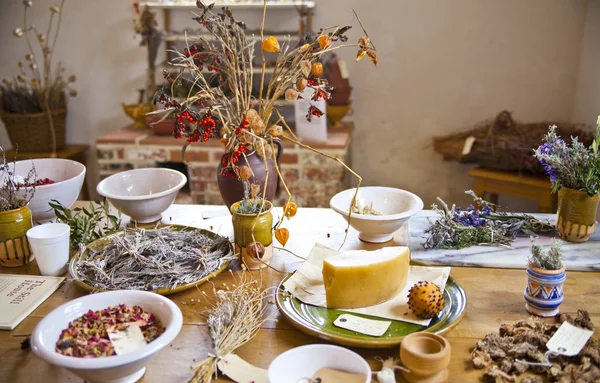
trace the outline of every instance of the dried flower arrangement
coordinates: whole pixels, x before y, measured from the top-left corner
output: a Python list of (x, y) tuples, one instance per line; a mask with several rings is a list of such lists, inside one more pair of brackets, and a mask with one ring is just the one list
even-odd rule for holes
[(0, 165), (0, 181), (4, 183), (0, 188), (0, 212), (8, 211), (21, 208), (27, 205), (35, 195), (37, 180), (37, 173), (35, 167), (32, 162), (32, 167), (24, 178), (15, 174), (16, 161), (12, 163), (12, 170), (11, 164), (7, 162), (4, 149), (0, 145), (0, 152), (2, 157), (2, 161)]
[(141, 10), (138, 2), (134, 2), (133, 5), (135, 11), (134, 26), (134, 32), (141, 36), (140, 46), (147, 46), (148, 79), (145, 92), (140, 103), (146, 104), (150, 103), (152, 96), (156, 90), (155, 74), (156, 60), (159, 47), (163, 39), (163, 34), (158, 28), (158, 23), (154, 14), (147, 5)]
[(528, 260), (530, 265), (547, 270), (560, 270), (563, 266), (563, 255), (560, 248), (561, 243), (559, 239), (554, 239), (553, 244), (549, 250), (545, 251), (540, 245), (536, 244), (535, 240), (532, 236), (531, 241), (531, 255)]
[[(76, 96), (77, 92), (70, 86), (76, 79), (74, 75), (66, 76), (64, 67), (60, 61), (54, 69), (52, 62), (62, 19), (62, 8), (65, 0), (61, 1), (60, 6), (54, 5), (50, 7), (50, 18), (47, 30), (45, 34), (37, 28), (35, 24), (29, 24), (27, 17), (28, 10), (32, 5), (32, 1), (23, 0), (24, 9), (23, 26), (19, 28), (14, 29), (13, 34), (17, 37), (25, 37), (29, 51), (25, 57), (26, 63), (18, 61), (19, 74), (12, 79), (5, 78), (0, 85), (0, 110), (3, 115), (10, 114), (25, 114), (46, 113), (53, 140), (53, 148), (56, 148), (56, 135), (52, 115), (53, 111), (66, 108), (66, 90), (70, 96)], [(34, 49), (30, 35), (33, 35), (34, 39), (38, 44), (38, 48)]]
[(531, 317), (526, 320), (517, 321), (512, 324), (503, 324), (500, 328), (498, 334), (489, 334), (479, 341), (471, 354), (473, 366), (477, 369), (487, 368), (484, 375), (487, 381), (501, 383), (516, 382), (518, 376), (526, 372), (537, 374), (521, 378), (521, 383), (566, 382), (591, 382), (600, 380), (600, 341), (591, 338), (579, 354), (571, 357), (563, 356), (553, 357), (549, 362), (546, 356), (547, 349), (546, 344), (563, 322), (567, 322), (575, 326), (594, 331), (596, 326), (591, 322), (588, 312), (584, 310), (578, 310), (575, 320), (568, 314), (558, 314), (555, 318), (556, 324), (548, 323), (537, 317)]
[(595, 196), (598, 192), (600, 188), (600, 158), (598, 137), (600, 137), (600, 116), (599, 116), (596, 129), (596, 138), (592, 144), (588, 148), (576, 137), (572, 137), (570, 146), (561, 138), (556, 133), (556, 125), (551, 126), (548, 132), (544, 137), (544, 143), (534, 151), (536, 157), (544, 168), (548, 175), (553, 186), (553, 192), (557, 192), (562, 187), (569, 188), (586, 192), (590, 196)]
[[(358, 47), (357, 61), (367, 55), (376, 66), (377, 58), (375, 47), (361, 24), (364, 36), (359, 39), (357, 44), (340, 44), (348, 41), (346, 34), (351, 26), (337, 26), (321, 29), (316, 36), (308, 35), (297, 46), (291, 47), (289, 43), (281, 44), (274, 36), (264, 38), (264, 27), (267, 5), (264, 1), (261, 30), (261, 47), (262, 67), (258, 99), (252, 95), (253, 75), (254, 44), (246, 35), (246, 24), (236, 20), (228, 7), (224, 7), (220, 13), (213, 13), (214, 4), (206, 5), (197, 0), (197, 5), (201, 12), (193, 18), (212, 35), (218, 44), (203, 38), (187, 43), (183, 52), (173, 51), (176, 57), (169, 63), (174, 69), (163, 73), (170, 85), (170, 94), (175, 94), (176, 88), (183, 85), (190, 86), (185, 100), (178, 101), (163, 90), (157, 92), (154, 102), (163, 104), (165, 109), (155, 113), (163, 113), (163, 120), (172, 114), (175, 118), (173, 136), (187, 140), (182, 149), (182, 157), (188, 145), (195, 142), (205, 142), (212, 136), (220, 137), (221, 145), (225, 152), (222, 161), (221, 177), (241, 178), (239, 160), (254, 152), (263, 160), (266, 172), (262, 194), (264, 202), (269, 174), (267, 162), (271, 158), (275, 163), (275, 169), (290, 202), (292, 197), (278, 167), (275, 154), (274, 139), (281, 138), (336, 161), (358, 178), (358, 187), (362, 179), (338, 158), (328, 155), (300, 142), (275, 106), (276, 101), (282, 97), (289, 101), (301, 99), (301, 92), (308, 88), (314, 91), (308, 102), (329, 98), (332, 89), (322, 77), (324, 67), (319, 61), (324, 54), (345, 47)], [(265, 87), (265, 73), (266, 65), (265, 52), (277, 53), (277, 58), (273, 73)], [(323, 112), (311, 104), (306, 118), (321, 117)]]
[(471, 204), (465, 212), (453, 204), (450, 209), (444, 201), (438, 198), (443, 208), (439, 209), (434, 203), (431, 208), (441, 216), (424, 231), (430, 235), (423, 244), (425, 249), (459, 249), (475, 245), (492, 245), (509, 246), (518, 234), (531, 234), (539, 232), (554, 230), (554, 226), (546, 222), (538, 220), (528, 214), (511, 214), (499, 211), (497, 206), (484, 200), (476, 195), (473, 191), (469, 190), (464, 193), (471, 195), (477, 205), (482, 206), (481, 211)]
[[(246, 272), (242, 272), (238, 277), (230, 270), (234, 278), (234, 284), (230, 287), (226, 285), (222, 291), (214, 288), (211, 298), (215, 300), (211, 308), (205, 314), (210, 331), (210, 336), (213, 342), (213, 348), (209, 356), (196, 365), (193, 369), (194, 377), (189, 381), (193, 383), (209, 383), (216, 374), (217, 362), (233, 352), (251, 339), (258, 331), (263, 323), (269, 319), (265, 314), (268, 304), (267, 302), (272, 293), (272, 289), (262, 289), (259, 283), (254, 279), (247, 280)], [(208, 294), (203, 293), (208, 299)]]
[(52, 200), (48, 205), (53, 209), (58, 222), (67, 223), (70, 227), (70, 245), (72, 249), (77, 249), (118, 230), (121, 225), (121, 213), (119, 210), (116, 215), (111, 212), (111, 208), (107, 200), (99, 204), (90, 201), (88, 209), (78, 207), (71, 209), (64, 206), (57, 200)]

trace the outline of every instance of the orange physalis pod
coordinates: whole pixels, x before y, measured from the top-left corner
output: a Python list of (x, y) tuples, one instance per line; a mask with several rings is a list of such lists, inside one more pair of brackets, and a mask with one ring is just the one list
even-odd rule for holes
[(287, 202), (283, 207), (285, 217), (290, 218), (294, 217), (296, 215), (297, 211), (297, 204), (293, 202)]
[(276, 53), (280, 52), (280, 46), (278, 41), (276, 37), (272, 36), (270, 36), (264, 40), (262, 44), (262, 49), (265, 51), (269, 52)]
[(368, 53), (367, 54), (371, 60), (375, 67), (376, 66), (377, 66), (378, 61), (376, 53), (370, 50), (366, 52)]
[(323, 73), (323, 65), (319, 62), (317, 62), (312, 65), (311, 73), (312, 72), (313, 77), (320, 77)]
[(290, 88), (285, 91), (285, 97), (286, 101), (295, 101), (298, 99), (299, 95), (297, 91), (293, 89)]
[(321, 49), (325, 49), (329, 47), (332, 43), (332, 40), (330, 36), (326, 35), (322, 35), (318, 37), (319, 44)]
[(239, 175), (242, 181), (246, 181), (250, 179), (252, 175), (252, 170), (247, 166), (243, 166), (239, 168)]
[(360, 50), (359, 50), (356, 57), (356, 61), (359, 61), (360, 60), (366, 55), (367, 51), (362, 49)]
[(289, 238), (289, 230), (286, 228), (280, 228), (275, 231), (275, 236), (278, 241), (285, 247), (286, 244)]

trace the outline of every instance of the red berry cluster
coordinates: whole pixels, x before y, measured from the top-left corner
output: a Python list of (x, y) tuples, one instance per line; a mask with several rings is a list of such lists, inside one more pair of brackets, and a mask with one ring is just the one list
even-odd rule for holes
[(331, 95), (319, 87), (317, 88), (315, 88), (315, 92), (313, 94), (311, 98), (313, 101), (317, 101), (321, 99), (327, 100), (329, 97)]
[(196, 121), (198, 122), (197, 127), (192, 136), (188, 137), (187, 141), (190, 143), (199, 141), (206, 142), (214, 133), (218, 122), (214, 120), (210, 112), (208, 112), (203, 119)]
[(222, 168), (221, 173), (221, 177), (223, 178), (230, 177), (236, 179), (238, 176), (231, 167), (226, 167), (228, 168)]
[(306, 115), (307, 121), (311, 122), (314, 115), (315, 116), (319, 118), (323, 115), (323, 113), (320, 109), (315, 106), (310, 105), (312, 106), (309, 107), (308, 114)]
[(247, 152), (247, 146), (245, 145), (239, 145), (238, 149), (233, 152), (231, 161), (233, 165), (237, 164), (238, 161), (240, 156), (245, 153)]
[(238, 128), (236, 128), (235, 133), (237, 135), (239, 135), (245, 133), (244, 130), (249, 130), (249, 122), (248, 120), (244, 118), (242, 121), (242, 122)]

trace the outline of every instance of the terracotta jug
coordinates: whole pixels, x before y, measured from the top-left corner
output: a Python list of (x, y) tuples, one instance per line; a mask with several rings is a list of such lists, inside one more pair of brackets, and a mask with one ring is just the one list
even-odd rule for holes
[[(242, 180), (228, 176), (224, 177), (221, 175), (222, 169), (222, 160), (217, 171), (217, 180), (220, 192), (224, 202), (229, 209), (234, 203), (243, 199), (244, 192)], [(266, 173), (263, 159), (254, 151), (245, 154), (247, 156), (240, 156), (236, 166), (240, 167), (245, 166), (249, 166), (252, 170), (254, 176), (249, 179), (250, 183), (260, 185), (261, 194), (264, 187)], [(269, 158), (267, 161), (268, 171), (268, 175), (266, 195), (266, 200), (272, 202), (278, 187), (279, 180), (273, 159)], [(276, 158), (278, 165), (283, 151), (283, 144), (280, 139), (274, 138), (273, 141), (277, 147)]]

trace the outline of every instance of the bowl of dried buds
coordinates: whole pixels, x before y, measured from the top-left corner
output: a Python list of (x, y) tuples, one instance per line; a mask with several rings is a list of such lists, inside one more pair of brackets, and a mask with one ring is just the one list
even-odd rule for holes
[[(78, 197), (85, 179), (86, 167), (82, 164), (73, 160), (56, 158), (44, 158), (40, 159), (36, 159), (17, 161), (13, 164), (9, 164), (9, 169), (15, 173), (14, 180), (20, 183), (16, 187), (30, 187), (35, 186), (35, 193), (28, 206), (32, 212), (32, 217), (34, 222), (40, 222), (50, 220), (55, 218), (54, 210), (50, 207), (49, 202), (55, 200), (59, 202), (67, 208), (71, 207)], [(0, 183), (4, 184), (5, 180), (0, 180)]]
[(42, 319), (35, 328), (31, 340), (32, 350), (39, 357), (49, 363), (66, 369), (90, 383), (97, 382), (122, 383), (135, 382), (143, 376), (150, 361), (164, 348), (171, 344), (182, 328), (182, 312), (171, 300), (154, 293), (130, 290), (120, 290), (89, 295), (73, 300), (57, 308)]
[(165, 168), (143, 168), (120, 172), (102, 180), (97, 187), (97, 193), (108, 199), (111, 204), (138, 223), (150, 223), (158, 221), (162, 218), (162, 213), (173, 204), (178, 192), (187, 183), (187, 177), (179, 171)]
[[(407, 223), (410, 218), (423, 209), (423, 201), (416, 195), (405, 190), (388, 187), (371, 186), (359, 188), (357, 195), (355, 188), (343, 191), (335, 195), (330, 201), (331, 208), (348, 220), (350, 210), (352, 205), (352, 214), (350, 218), (350, 225), (359, 232), (359, 238), (365, 242), (380, 243), (386, 242), (392, 239), (394, 233)], [(356, 202), (352, 203), (356, 194)]]

